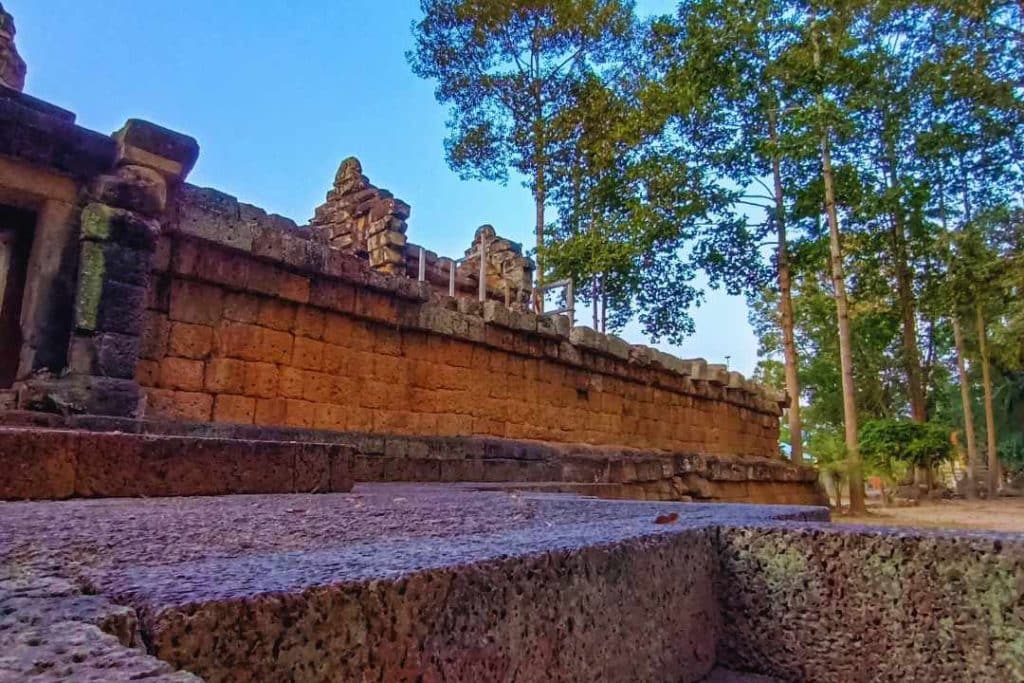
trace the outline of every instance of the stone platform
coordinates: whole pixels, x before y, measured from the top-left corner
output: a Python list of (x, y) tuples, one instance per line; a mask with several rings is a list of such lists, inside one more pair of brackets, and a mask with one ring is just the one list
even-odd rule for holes
[(353, 484), (353, 448), (342, 444), (228, 438), (65, 429), (0, 427), (0, 500), (124, 497), (188, 496), (257, 493), (332, 492), (350, 491)]
[(771, 458), (671, 452), (471, 436), (432, 437), (214, 423), (148, 420), (10, 410), (0, 412), (0, 498), (25, 499), (113, 496), (199, 495), (347, 491), (352, 482), (490, 482), (505, 487), (578, 494), (613, 499), (738, 502), (764, 504), (820, 505), (826, 503), (813, 468)]
[(195, 681), (504, 680), (700, 681), (719, 665), (711, 680), (739, 680), (734, 672), (757, 673), (789, 681), (934, 680), (1020, 680), (1024, 639), (1024, 540), (1020, 536), (919, 534), (832, 528), (824, 508), (595, 500), (564, 495), (487, 491), (465, 485), (370, 484), (346, 494), (245, 496), (0, 503), (0, 681), (117, 680)]

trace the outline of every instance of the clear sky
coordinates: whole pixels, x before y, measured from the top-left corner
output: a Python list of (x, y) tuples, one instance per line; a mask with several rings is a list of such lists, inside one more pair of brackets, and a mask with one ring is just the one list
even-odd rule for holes
[[(17, 45), (28, 66), (26, 92), (77, 112), (79, 125), (111, 133), (128, 118), (143, 118), (197, 138), (202, 151), (189, 182), (218, 189), (304, 224), (324, 198), (342, 158), (358, 156), (369, 179), (412, 205), (409, 238), (443, 254), (462, 254), (478, 225), (491, 222), (503, 236), (531, 245), (533, 209), (529, 192), (519, 185), (461, 181), (444, 163), (445, 110), (434, 100), (432, 84), (415, 78), (404, 57), (411, 44), (411, 24), (419, 15), (418, 0), (56, 0), (2, 0), (17, 24)], [(749, 374), (756, 363), (756, 342), (747, 320), (744, 300), (713, 292), (695, 316), (698, 331), (680, 347), (661, 347), (684, 357), (700, 356), (719, 362), (731, 355), (731, 366)], [(638, 0), (641, 13), (671, 12), (672, 0)], [(627, 329), (624, 336), (634, 343), (646, 342), (637, 329)], [(590, 313), (578, 316), (585, 325)]]

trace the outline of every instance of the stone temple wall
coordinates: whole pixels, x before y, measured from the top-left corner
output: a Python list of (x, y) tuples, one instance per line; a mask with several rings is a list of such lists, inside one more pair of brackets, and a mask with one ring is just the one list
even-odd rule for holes
[(543, 318), (528, 312), (514, 312), (500, 302), (440, 297), (426, 282), (379, 273), (366, 260), (310, 239), (307, 231), (215, 191), (186, 187), (180, 194), (177, 211), (158, 242), (136, 377), (146, 391), (146, 417), (410, 435), (495, 437), (699, 453), (776, 457), (780, 397), (704, 361), (684, 361), (583, 328), (570, 329), (567, 318)]
[[(420, 248), (405, 241), (410, 206), (370, 182), (355, 159), (343, 161), (326, 200), (307, 227), (185, 180), (200, 152), (195, 139), (134, 118), (110, 136), (76, 126), (74, 114), (7, 87), (0, 92), (0, 211), (14, 219), (10, 275), (25, 292), (0, 306), (0, 334), (5, 345), (0, 401), (0, 427), (8, 441), (25, 445), (4, 454), (18, 467), (1, 469), (0, 498), (63, 497), (71, 495), (169, 495), (204, 490), (200, 478), (169, 488), (161, 485), (169, 466), (183, 472), (202, 460), (200, 449), (189, 449), (175, 462), (146, 457), (147, 436), (353, 446), (352, 473), (361, 481), (480, 481), (621, 498), (809, 503), (821, 501), (814, 470), (781, 460), (776, 446), (784, 396), (701, 359), (683, 360), (572, 324), (566, 316), (540, 316), (530, 310), (533, 265), (519, 246), (481, 225), (461, 260), (450, 297), (449, 260), (425, 250), (420, 280)], [(278, 467), (269, 479), (232, 479), (246, 449), (240, 446), (212, 456), (229, 476), (220, 487), (234, 492), (306, 490), (296, 467)], [(106, 484), (93, 486), (88, 432), (113, 431), (135, 465), (103, 470)], [(50, 452), (43, 442), (68, 429), (83, 433), (72, 448)], [(322, 460), (313, 470), (319, 481), (334, 471)]]

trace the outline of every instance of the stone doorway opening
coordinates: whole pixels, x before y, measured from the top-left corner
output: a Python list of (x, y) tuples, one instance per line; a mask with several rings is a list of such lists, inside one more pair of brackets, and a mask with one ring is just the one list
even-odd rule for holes
[(22, 304), (25, 290), (29, 259), (36, 220), (35, 214), (31, 211), (7, 205), (0, 204), (0, 389), (10, 388), (14, 382), (18, 371), (23, 338), (21, 322)]

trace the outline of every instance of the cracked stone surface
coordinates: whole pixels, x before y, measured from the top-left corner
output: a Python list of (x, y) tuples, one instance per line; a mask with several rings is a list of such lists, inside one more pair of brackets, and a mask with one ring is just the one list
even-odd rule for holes
[[(823, 519), (824, 509), (602, 501), (566, 496), (479, 491), (470, 486), (362, 485), (350, 494), (84, 500), (0, 504), (0, 552), (3, 558), (0, 592), (0, 680), (197, 680), (193, 674), (209, 681), (432, 680), (700, 680), (713, 668), (720, 623), (713, 588), (715, 525), (782, 519)], [(672, 525), (653, 522), (670, 508), (680, 516)]]

